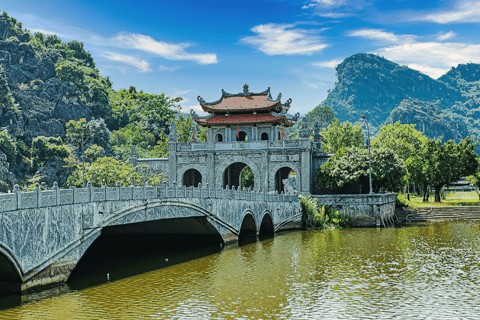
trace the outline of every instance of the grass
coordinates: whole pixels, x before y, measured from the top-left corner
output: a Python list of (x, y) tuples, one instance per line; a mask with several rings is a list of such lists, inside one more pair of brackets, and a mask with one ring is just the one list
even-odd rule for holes
[(474, 191), (468, 192), (464, 192), (444, 191), (445, 198), (440, 203), (434, 202), (434, 192), (430, 192), (429, 202), (423, 202), (423, 196), (410, 196), (410, 201), (408, 201), (408, 206), (413, 208), (420, 207), (440, 207), (463, 206), (480, 206), (479, 198), (478, 194)]

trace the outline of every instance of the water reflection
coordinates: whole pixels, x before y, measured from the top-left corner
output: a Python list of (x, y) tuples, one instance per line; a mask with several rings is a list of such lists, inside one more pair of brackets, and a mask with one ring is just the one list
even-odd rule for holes
[(139, 319), (224, 319), (228, 318), (257, 319), (370, 319), (387, 318), (476, 319), (480, 313), (480, 267), (480, 224), (468, 222), (445, 222), (398, 228), (376, 229), (356, 229), (292, 232), (262, 241), (252, 243), (132, 277), (126, 278), (6, 310), (0, 312), (0, 319)]

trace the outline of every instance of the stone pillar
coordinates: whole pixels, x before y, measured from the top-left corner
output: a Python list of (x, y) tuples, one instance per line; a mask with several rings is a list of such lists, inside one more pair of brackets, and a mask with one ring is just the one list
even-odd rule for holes
[[(262, 190), (258, 190), (257, 192), (263, 191), (264, 193), (268, 193), (269, 191), (269, 186), (271, 183), (269, 180), (270, 175), (269, 174), (269, 164), (270, 162), (268, 150), (263, 152), (263, 157), (265, 160), (264, 169), (265, 167), (264, 173), (263, 171), (264, 176), (264, 180)], [(262, 185), (262, 183), (258, 184), (261, 185)]]
[(35, 183), (35, 189), (33, 190), (37, 192), (37, 206), (39, 209), (42, 205), (42, 196), (40, 187), (38, 182)]
[(129, 154), (130, 156), (129, 163), (133, 165), (135, 167), (137, 164), (137, 156), (136, 147), (137, 146), (133, 145), (131, 146), (131, 150)]
[(232, 128), (229, 127), (225, 128), (225, 136), (226, 140), (224, 141), (228, 142), (232, 141), (231, 136), (231, 129)]
[(207, 155), (207, 170), (208, 178), (207, 176), (205, 180), (209, 186), (215, 186), (215, 167), (213, 149), (211, 153), (210, 151)]
[(177, 143), (175, 143), (169, 142), (168, 146), (169, 152), (169, 157), (168, 155), (169, 163), (169, 173), (168, 182), (171, 187), (173, 182), (176, 182), (177, 176), (177, 158), (176, 151)]
[(17, 209), (21, 209), (22, 204), (21, 201), (21, 191), (18, 184), (15, 184), (14, 187), (13, 193), (15, 193), (17, 197)]
[(207, 129), (207, 142), (215, 142), (214, 139), (215, 137), (212, 136), (212, 130), (209, 126)]
[(301, 151), (302, 149), (301, 156), (300, 161), (301, 161), (300, 165), (301, 177), (300, 176), (301, 182), (300, 191), (301, 193), (310, 194), (311, 192), (311, 162), (312, 158), (311, 151), (311, 140), (303, 138), (300, 139)]
[(60, 205), (60, 190), (58, 186), (58, 182), (56, 180), (53, 184), (53, 190), (55, 191), (56, 203), (57, 206)]

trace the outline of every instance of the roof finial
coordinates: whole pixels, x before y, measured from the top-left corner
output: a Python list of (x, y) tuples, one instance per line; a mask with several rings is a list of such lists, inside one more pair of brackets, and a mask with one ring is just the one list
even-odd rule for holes
[(249, 90), (249, 86), (246, 82), (243, 86), (243, 92), (244, 94), (248, 94)]

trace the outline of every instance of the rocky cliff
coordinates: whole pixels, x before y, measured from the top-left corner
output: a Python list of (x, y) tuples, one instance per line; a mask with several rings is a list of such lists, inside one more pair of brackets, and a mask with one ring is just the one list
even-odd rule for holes
[(339, 120), (359, 121), (361, 114), (365, 114), (373, 128), (373, 132), (377, 131), (382, 124), (393, 121), (417, 124), (417, 129), (421, 130), (425, 129), (426, 135), (432, 138), (441, 137), (445, 140), (451, 138), (460, 139), (472, 134), (480, 136), (480, 101), (478, 88), (480, 84), (480, 64), (459, 65), (437, 80), (410, 68), (395, 63), (373, 54), (360, 53), (346, 58), (336, 69), (337, 82), (323, 103), (333, 108)]
[(11, 93), (18, 108), (17, 110), (0, 110), (0, 130), (7, 128), (13, 136), (24, 140), (28, 145), (35, 136), (65, 136), (65, 123), (72, 119), (91, 118), (91, 109), (79, 100), (79, 95), (74, 88), (65, 86), (56, 79), (55, 63), (60, 54), (53, 50), (41, 56), (37, 55), (32, 46), (27, 42), (31, 39), (28, 33), (17, 37), (12, 37), (12, 29), (9, 23), (0, 17), (0, 64), (6, 72), (8, 85)]

